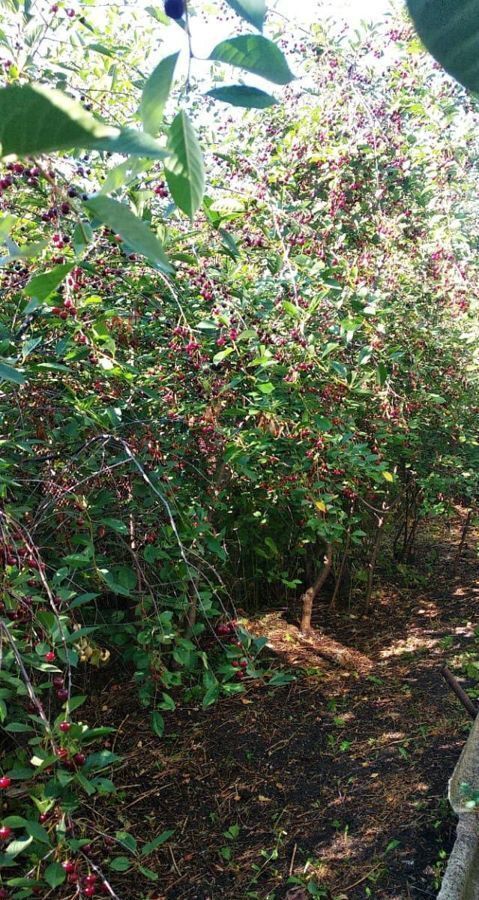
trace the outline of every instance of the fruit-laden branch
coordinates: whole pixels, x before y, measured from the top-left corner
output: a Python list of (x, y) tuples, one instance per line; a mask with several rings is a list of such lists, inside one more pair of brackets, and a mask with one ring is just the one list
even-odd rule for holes
[(324, 558), (324, 565), (314, 584), (304, 593), (301, 599), (302, 603), (301, 632), (307, 635), (311, 630), (311, 620), (314, 601), (319, 593), (331, 571), (333, 560), (333, 543), (327, 543), (326, 552)]

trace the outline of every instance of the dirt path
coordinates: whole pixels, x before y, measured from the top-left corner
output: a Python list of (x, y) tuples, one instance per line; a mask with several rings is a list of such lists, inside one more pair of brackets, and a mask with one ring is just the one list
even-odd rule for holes
[[(442, 663), (451, 661), (459, 649), (474, 648), (479, 612), (479, 564), (472, 551), (457, 579), (452, 576), (451, 546), (435, 544), (433, 561), (422, 547), (419, 574), (412, 568), (405, 573), (410, 583), (399, 587), (386, 584), (368, 621), (322, 612), (324, 631), (368, 657), (373, 665), (368, 675), (336, 669), (289, 638), (288, 627), (275, 618), (265, 620), (274, 653), (286, 664), (303, 669), (295, 683), (279, 688), (252, 687), (247, 694), (203, 712), (192, 709), (170, 715), (168, 736), (160, 741), (141, 727), (142, 711), (131, 713), (122, 725), (115, 749), (126, 756), (125, 785), (136, 785), (121, 809), (98, 809), (98, 816), (106, 815), (109, 829), (116, 826), (148, 838), (162, 829), (175, 829), (175, 835), (150, 864), (160, 876), (154, 891), (132, 881), (128, 900), (150, 897), (160, 900), (230, 900), (323, 897), (332, 900), (353, 900), (370, 897), (385, 900), (434, 897), (455, 830), (446, 799), (447, 781), (461, 749), (470, 723), (439, 675)], [(125, 715), (125, 689), (120, 685), (109, 693), (110, 716), (119, 722)]]

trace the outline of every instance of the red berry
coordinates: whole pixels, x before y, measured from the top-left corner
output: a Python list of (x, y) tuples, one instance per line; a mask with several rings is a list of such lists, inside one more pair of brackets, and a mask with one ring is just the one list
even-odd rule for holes
[(65, 860), (62, 864), (64, 871), (68, 874), (72, 873), (76, 871), (76, 864), (71, 860)]
[(91, 885), (95, 884), (98, 879), (97, 875), (93, 873), (89, 873), (84, 879), (86, 886), (87, 884)]
[(11, 836), (13, 832), (11, 828), (7, 826), (1, 826), (0, 829), (0, 841), (4, 841), (8, 840)]
[(84, 895), (88, 897), (92, 897), (96, 894), (96, 889), (95, 885), (86, 885), (83, 890)]
[(59, 730), (64, 733), (66, 733), (70, 730), (71, 726), (71, 723), (64, 721), (66, 722), (61, 722), (59, 725)]
[(244, 659), (245, 660), (241, 660), (240, 665), (240, 666), (242, 669), (246, 669), (248, 665), (248, 661)]
[(46, 813), (41, 813), (39, 816), (39, 820), (41, 824), (43, 824), (48, 821), (52, 813), (48, 812), (44, 812)]
[(64, 683), (63, 676), (59, 675), (57, 675), (53, 677), (53, 685), (57, 688), (62, 688)]
[(80, 752), (74, 755), (73, 759), (75, 763), (79, 766), (83, 766), (86, 760), (86, 755)]
[(68, 691), (66, 688), (62, 688), (58, 690), (57, 689), (56, 695), (58, 699), (62, 701), (62, 702), (67, 700), (69, 695)]
[(0, 778), (0, 789), (7, 789), (11, 784), (11, 778), (5, 775), (1, 777)]
[(68, 758), (68, 750), (65, 748), (59, 748), (55, 751), (55, 755), (60, 759), (63, 760)]
[(44, 656), (45, 661), (48, 662), (53, 662), (55, 659), (55, 655), (54, 651), (48, 651)]

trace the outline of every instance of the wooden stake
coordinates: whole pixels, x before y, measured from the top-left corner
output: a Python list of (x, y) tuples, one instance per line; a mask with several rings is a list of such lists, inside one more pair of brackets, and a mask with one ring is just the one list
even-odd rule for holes
[(479, 711), (477, 706), (468, 695), (448, 668), (445, 665), (440, 672), (454, 693), (473, 719), (475, 719)]

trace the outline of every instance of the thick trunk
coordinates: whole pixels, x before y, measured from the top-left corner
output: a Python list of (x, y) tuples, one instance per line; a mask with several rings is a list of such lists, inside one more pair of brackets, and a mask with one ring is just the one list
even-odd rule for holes
[(302, 599), (301, 633), (308, 634), (311, 630), (311, 620), (314, 601), (319, 593), (331, 571), (333, 559), (333, 545), (328, 543), (324, 560), (324, 565), (314, 584), (303, 594)]

